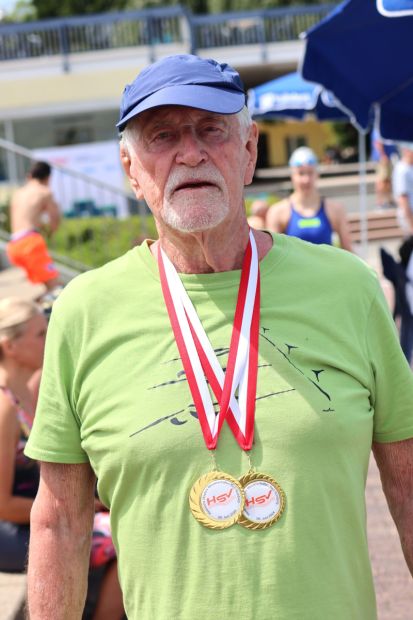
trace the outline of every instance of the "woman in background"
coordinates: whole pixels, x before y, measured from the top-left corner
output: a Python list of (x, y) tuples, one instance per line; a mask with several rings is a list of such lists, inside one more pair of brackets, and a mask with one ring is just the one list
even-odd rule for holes
[(292, 153), (289, 162), (293, 191), (288, 198), (276, 203), (269, 208), (266, 218), (266, 229), (274, 232), (283, 233), (317, 244), (332, 244), (336, 233), (340, 247), (347, 250), (352, 251), (350, 235), (346, 214), (342, 205), (322, 198), (317, 188), (318, 173), (317, 169), (318, 161), (313, 151), (307, 147), (300, 147)]
[[(12, 297), (0, 300), (0, 570), (6, 572), (25, 572), (29, 536), (30, 511), (39, 485), (39, 468), (37, 462), (24, 456), (24, 449), (34, 418), (40, 372), (43, 360), (47, 321), (41, 310), (34, 302)], [(105, 566), (93, 617), (94, 620), (119, 620), (123, 615), (122, 599), (117, 576), (117, 563), (115, 553), (104, 515), (96, 515), (96, 521), (100, 526), (95, 538), (91, 556), (91, 566)]]

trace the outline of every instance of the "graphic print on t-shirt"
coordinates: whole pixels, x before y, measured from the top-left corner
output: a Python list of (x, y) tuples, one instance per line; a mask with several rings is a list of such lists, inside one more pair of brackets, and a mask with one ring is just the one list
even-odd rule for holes
[[(322, 383), (326, 369), (321, 368), (305, 370), (301, 367), (299, 362), (295, 359), (300, 350), (300, 346), (296, 344), (286, 343), (279, 345), (271, 339), (267, 328), (261, 326), (260, 333), (260, 344), (265, 341), (280, 359), (282, 365), (286, 363), (296, 376), (297, 381), (304, 380), (321, 398), (321, 413), (334, 413), (331, 396), (327, 390), (323, 388)], [(198, 415), (194, 404), (190, 398), (190, 392), (188, 386), (188, 396), (190, 400), (186, 406), (180, 409), (168, 412), (143, 427), (139, 428), (129, 436), (133, 437), (160, 424), (167, 422), (177, 427), (187, 424), (191, 419), (198, 420)], [(169, 378), (161, 383), (150, 386), (149, 390), (163, 389), (180, 383), (187, 382), (185, 371), (182, 366), (173, 378)], [(257, 391), (256, 402), (296, 391), (298, 387), (286, 385), (284, 389), (272, 391), (266, 390), (262, 394)], [(228, 357), (229, 347), (221, 347), (214, 350), (217, 358)], [(258, 366), (258, 375), (265, 368), (271, 367), (272, 363), (266, 363), (261, 359)], [(166, 361), (165, 364), (174, 364), (182, 361), (179, 357)], [(215, 413), (218, 414), (218, 401), (212, 396)], [(227, 368), (223, 366), (224, 373)]]

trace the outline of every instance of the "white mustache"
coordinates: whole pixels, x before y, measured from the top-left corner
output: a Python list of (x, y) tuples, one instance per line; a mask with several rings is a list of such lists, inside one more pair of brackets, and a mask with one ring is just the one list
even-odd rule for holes
[(165, 187), (165, 192), (167, 196), (171, 196), (176, 189), (180, 186), (192, 183), (210, 183), (221, 188), (223, 184), (223, 176), (214, 168), (208, 166), (201, 169), (198, 168), (194, 169), (189, 168), (181, 169), (178, 168), (173, 171), (169, 177)]

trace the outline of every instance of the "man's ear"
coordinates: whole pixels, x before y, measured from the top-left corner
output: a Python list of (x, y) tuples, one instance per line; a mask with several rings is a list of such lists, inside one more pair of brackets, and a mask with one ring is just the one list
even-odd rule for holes
[(120, 158), (122, 166), (129, 180), (133, 190), (138, 200), (143, 198), (143, 194), (136, 178), (132, 176), (131, 169), (131, 159), (128, 151), (126, 147), (122, 143), (120, 146)]
[(4, 353), (11, 357), (14, 355), (15, 345), (14, 341), (13, 339), (5, 338), (1, 343), (1, 347)]
[(256, 165), (257, 157), (258, 134), (259, 134), (257, 123), (253, 122), (250, 128), (250, 132), (248, 140), (245, 147), (247, 151), (248, 155), (247, 154), (248, 159), (247, 164), (244, 175), (244, 185), (248, 185), (252, 182)]

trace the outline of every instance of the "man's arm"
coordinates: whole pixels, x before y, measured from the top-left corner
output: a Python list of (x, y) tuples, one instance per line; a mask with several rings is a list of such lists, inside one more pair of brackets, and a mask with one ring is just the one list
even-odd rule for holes
[(382, 485), (390, 511), (398, 531), (403, 552), (410, 572), (413, 576), (413, 459), (413, 438), (403, 441), (388, 443), (373, 443), (373, 453), (379, 469)]
[(89, 464), (80, 464), (70, 465), (51, 463), (42, 463), (40, 487), (32, 508), (28, 574), (28, 602), (29, 616), (31, 620), (81, 620), (86, 596), (89, 560), (94, 511), (94, 493), (95, 477)]
[(46, 197), (44, 201), (44, 211), (48, 217), (48, 222), (49, 228), (51, 233), (55, 232), (58, 228), (60, 224), (61, 218), (59, 207), (53, 196), (54, 195), (50, 192)]
[(328, 201), (326, 204), (326, 209), (327, 215), (332, 225), (333, 229), (338, 235), (341, 248), (349, 251), (353, 251), (351, 240), (350, 230), (346, 212), (344, 206), (340, 203), (332, 203)]

